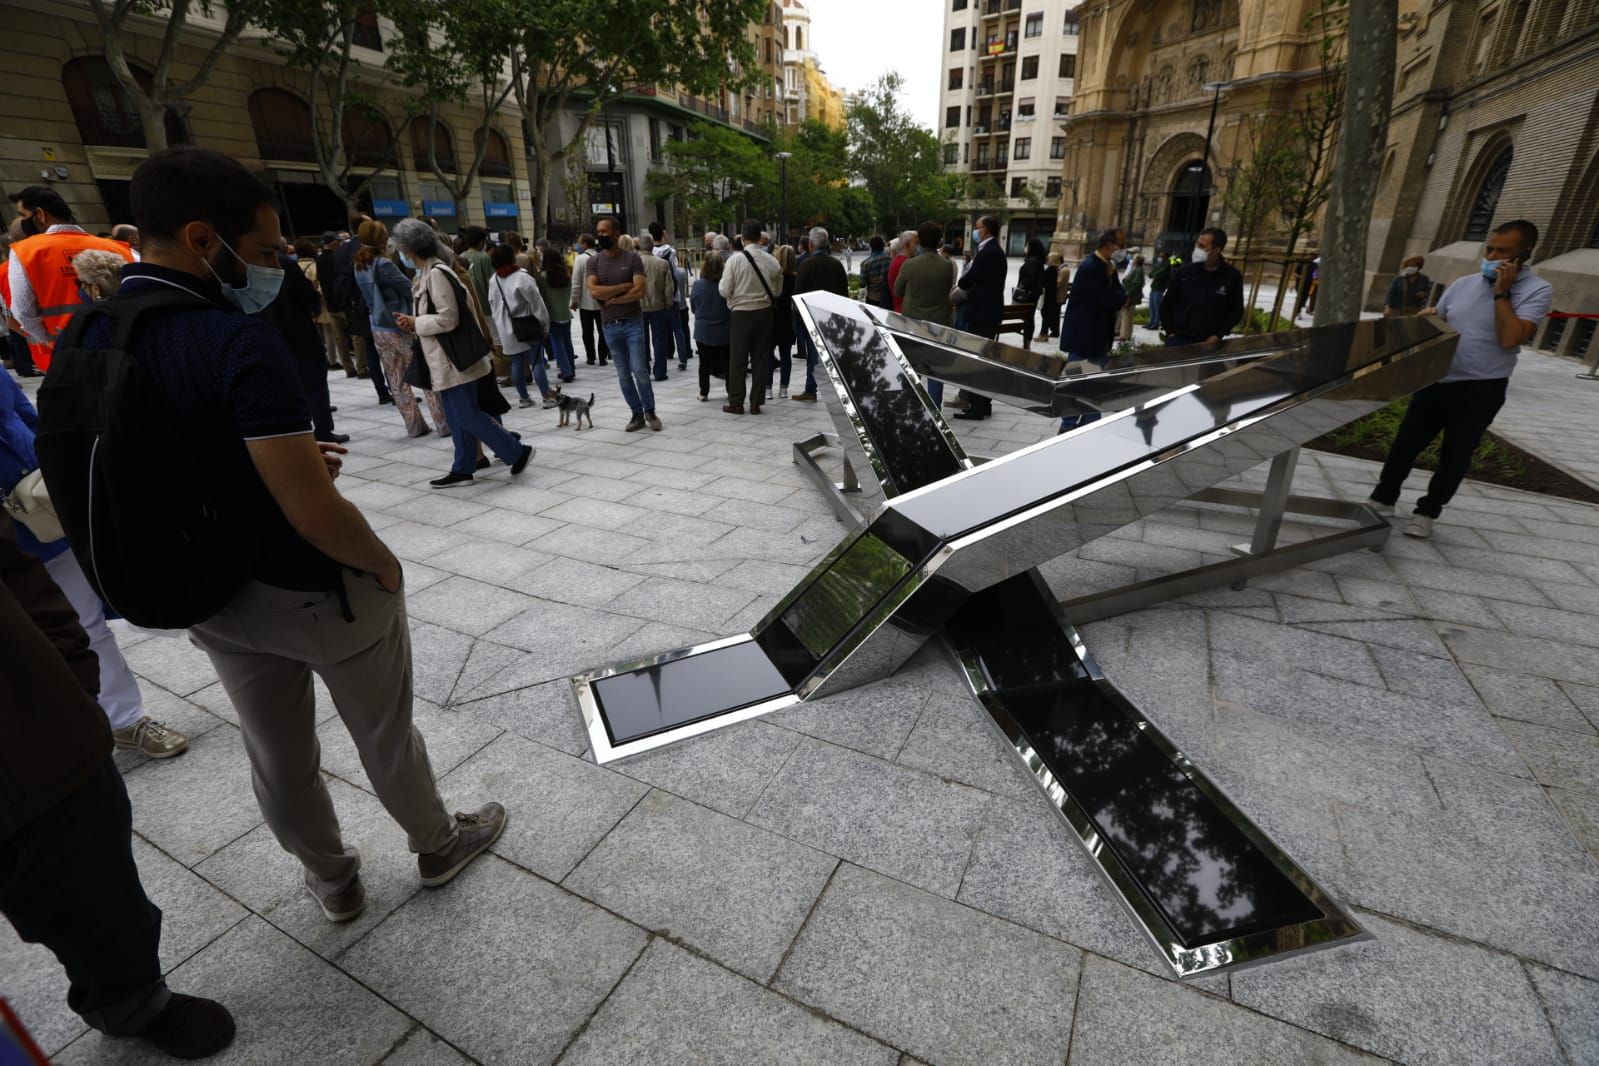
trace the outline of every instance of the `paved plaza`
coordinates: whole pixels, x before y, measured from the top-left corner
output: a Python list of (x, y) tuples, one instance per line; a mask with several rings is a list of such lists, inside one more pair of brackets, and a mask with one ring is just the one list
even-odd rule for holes
[[(697, 399), (692, 367), (657, 388), (664, 433), (631, 433), (609, 368), (582, 367), (573, 391), (597, 393), (594, 432), (555, 429), (555, 411), (514, 411), (507, 419), (539, 452), (515, 483), (502, 469), (459, 491), (426, 488), (449, 464), (447, 440), (411, 441), (364, 381), (332, 379), (340, 429), (355, 436), (340, 485), (405, 562), (420, 726), (451, 810), (502, 800), (511, 822), (495, 849), (442, 890), (422, 890), (402, 833), (381, 810), (330, 701), (319, 699), (323, 766), (349, 842), (362, 852), (368, 910), (351, 925), (328, 924), (259, 816), (234, 715), (206, 658), (181, 638), (123, 633), (151, 713), (193, 736), (189, 753), (159, 765), (122, 758), (146, 887), (165, 913), (162, 955), (175, 989), (215, 996), (239, 1019), (226, 1063), (905, 1064), (1303, 1063), (1599, 1063), (1599, 507), (1468, 482), (1427, 543), (1394, 535), (1384, 553), (1355, 553), (1084, 627), (1085, 639), (1108, 675), (1374, 936), (1370, 941), (1183, 985), (1174, 982), (933, 644), (891, 679), (601, 768), (593, 764), (566, 679), (575, 670), (747, 631), (843, 534), (821, 495), (791, 463), (791, 442), (832, 427), (823, 407), (774, 400), (759, 417), (734, 418)], [(1050, 563), (1043, 574), (1064, 599), (1220, 559), (1253, 528), (1248, 513), (1185, 503)], [(1577, 364), (1529, 353), (1501, 427), (1515, 440), (1594, 481), (1599, 385), (1570, 381)], [(60, 1064), (157, 1062), (142, 1049), (89, 1032), (65, 1006), (65, 981), (52, 958), (0, 926), (0, 987)], [(1043, 439), (1052, 423), (1001, 407), (992, 421), (954, 424), (972, 454), (996, 455)], [(1370, 462), (1305, 452), (1295, 491), (1363, 499), (1375, 474)]]

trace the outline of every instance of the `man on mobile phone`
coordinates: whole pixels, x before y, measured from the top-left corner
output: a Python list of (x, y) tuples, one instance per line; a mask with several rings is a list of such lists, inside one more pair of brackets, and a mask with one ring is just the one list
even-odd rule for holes
[(1538, 239), (1537, 227), (1527, 220), (1512, 220), (1497, 227), (1486, 241), (1478, 272), (1455, 280), (1435, 305), (1420, 312), (1440, 314), (1461, 334), (1449, 373), (1442, 380), (1414, 393), (1368, 503), (1382, 515), (1392, 514), (1402, 486), (1417, 457), (1442, 432), (1439, 464), (1403, 533), (1425, 539), (1464, 478), (1477, 445), (1504, 402), (1509, 378), (1515, 367), (1520, 346), (1528, 342), (1552, 305), (1553, 286), (1524, 268)]

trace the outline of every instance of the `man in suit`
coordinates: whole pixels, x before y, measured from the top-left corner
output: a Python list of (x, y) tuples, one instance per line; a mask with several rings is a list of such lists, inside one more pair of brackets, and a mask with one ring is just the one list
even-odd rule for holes
[[(973, 238), (977, 245), (971, 268), (959, 279), (958, 287), (967, 293), (965, 303), (966, 331), (983, 337), (994, 338), (1003, 317), (1004, 303), (1004, 289), (1008, 268), (1007, 257), (997, 242), (999, 223), (994, 217), (985, 215), (979, 219)], [(967, 409), (953, 416), (965, 420), (980, 420), (990, 415), (992, 402), (988, 397), (962, 390), (960, 396), (968, 402)]]
[[(1094, 253), (1082, 262), (1074, 276), (1063, 319), (1059, 349), (1067, 353), (1068, 361), (1086, 360), (1101, 363), (1107, 358), (1116, 334), (1117, 316), (1127, 301), (1127, 296), (1117, 272), (1114, 257), (1125, 245), (1125, 233), (1119, 229), (1103, 231), (1099, 236)], [(1096, 419), (1097, 415), (1063, 417), (1061, 424), (1062, 431)]]

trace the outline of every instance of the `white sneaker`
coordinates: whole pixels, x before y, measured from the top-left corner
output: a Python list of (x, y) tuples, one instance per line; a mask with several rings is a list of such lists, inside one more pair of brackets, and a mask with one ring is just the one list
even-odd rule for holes
[(1425, 539), (1430, 537), (1435, 520), (1426, 515), (1413, 515), (1403, 532), (1407, 536), (1420, 539)]
[(1394, 515), (1395, 504), (1385, 504), (1378, 501), (1373, 498), (1368, 497), (1364, 502), (1364, 506), (1376, 513), (1379, 517), (1390, 518)]

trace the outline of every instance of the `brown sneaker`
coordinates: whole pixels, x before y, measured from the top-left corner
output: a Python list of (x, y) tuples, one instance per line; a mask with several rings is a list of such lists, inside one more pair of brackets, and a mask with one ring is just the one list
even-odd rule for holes
[(312, 875), (307, 871), (304, 876), (304, 883), (307, 894), (316, 901), (325, 916), (330, 922), (339, 923), (351, 921), (360, 915), (364, 909), (365, 899), (364, 887), (358, 875), (341, 891), (325, 894), (320, 892), (314, 887)]
[(456, 812), (457, 837), (451, 845), (440, 851), (417, 856), (423, 886), (438, 887), (448, 882), (500, 837), (507, 823), (507, 813), (501, 804), (491, 802), (471, 813)]
[(813, 403), (817, 402), (817, 398), (813, 393), (802, 392), (793, 395), (791, 399), (798, 402), (805, 403)]
[(153, 759), (163, 759), (181, 754), (188, 749), (189, 742), (186, 736), (146, 716), (133, 725), (113, 732), (116, 749), (120, 750), (137, 751)]
[(645, 412), (645, 420), (646, 424), (651, 431), (658, 432), (662, 430), (662, 423), (653, 410)]

